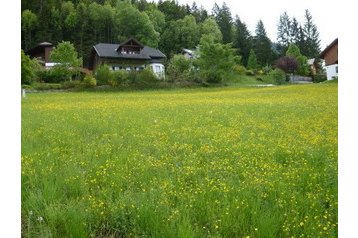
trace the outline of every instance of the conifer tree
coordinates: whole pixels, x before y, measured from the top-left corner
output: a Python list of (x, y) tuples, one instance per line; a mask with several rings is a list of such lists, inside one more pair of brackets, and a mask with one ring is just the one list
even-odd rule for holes
[(316, 26), (313, 21), (313, 18), (309, 11), (306, 8), (305, 13), (305, 20), (303, 28), (303, 30), (305, 37), (305, 45), (302, 49), (302, 54), (310, 58), (313, 58), (318, 56), (320, 52), (320, 44), (319, 33)]
[(247, 28), (246, 24), (243, 21), (242, 23), (240, 19), (237, 15), (236, 18), (234, 25), (234, 29), (233, 46), (238, 49), (238, 53), (242, 56), (242, 60), (244, 65), (247, 65), (248, 57), (249, 59), (250, 50), (252, 47), (252, 37), (250, 33)]
[(291, 24), (292, 24), (287, 12), (285, 12), (280, 16), (279, 21), (277, 27), (277, 39), (280, 46), (280, 51), (283, 55), (289, 45), (292, 41), (291, 39), (292, 35)]
[(232, 18), (230, 10), (226, 4), (225, 2), (224, 2), (221, 8), (215, 3), (213, 10), (213, 13), (216, 21), (219, 26), (223, 36), (223, 42), (224, 44), (232, 42)]
[(260, 19), (256, 27), (253, 48), (255, 51), (257, 58), (257, 62), (259, 66), (263, 67), (263, 66), (271, 64), (271, 63), (273, 59), (273, 53), (270, 39), (267, 36), (265, 28), (263, 23)]
[(250, 51), (250, 52), (247, 65), (247, 69), (252, 70), (254, 70), (258, 68), (257, 59), (255, 52), (252, 48)]

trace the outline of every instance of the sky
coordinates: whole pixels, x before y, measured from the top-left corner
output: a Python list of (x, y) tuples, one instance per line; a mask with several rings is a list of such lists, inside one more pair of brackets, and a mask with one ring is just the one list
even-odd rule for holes
[[(232, 16), (238, 15), (241, 21), (245, 22), (252, 34), (254, 33), (257, 22), (261, 19), (263, 22), (268, 36), (273, 42), (277, 42), (277, 24), (280, 16), (286, 11), (291, 18), (294, 17), (302, 24), (304, 23), (304, 19), (305, 9), (308, 9), (313, 17), (313, 21), (317, 27), (320, 34), (321, 46), (321, 51), (335, 39), (338, 37), (338, 33), (333, 29), (338, 29), (338, 22), (335, 16), (337, 12), (337, 5), (333, 4), (328, 1), (306, 0), (275, 0), (271, 1), (261, 0), (195, 0), (198, 7), (203, 6), (210, 14), (215, 2), (221, 7), (224, 1), (230, 9)], [(192, 6), (193, 0), (175, 0), (181, 4), (188, 4)], [(159, 0), (153, 0), (156, 2)]]

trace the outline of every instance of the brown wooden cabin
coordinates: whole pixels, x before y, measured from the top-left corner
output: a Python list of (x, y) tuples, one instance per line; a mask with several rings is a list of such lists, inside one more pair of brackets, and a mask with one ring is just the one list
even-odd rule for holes
[(320, 55), (320, 59), (321, 58), (325, 60), (325, 65), (327, 66), (335, 64), (338, 64), (338, 38), (337, 38), (328, 46), (324, 49)]
[(26, 51), (25, 53), (31, 57), (29, 58), (34, 58), (38, 59), (41, 64), (45, 65), (45, 63), (49, 63), (50, 61), (50, 53), (54, 47), (52, 43), (47, 42), (43, 42)]

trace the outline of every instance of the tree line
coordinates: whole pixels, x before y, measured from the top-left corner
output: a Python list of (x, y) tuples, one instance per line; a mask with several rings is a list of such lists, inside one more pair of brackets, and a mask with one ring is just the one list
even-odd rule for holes
[(246, 25), (237, 15), (233, 17), (228, 6), (224, 2), (221, 7), (215, 3), (211, 12), (199, 7), (194, 1), (191, 6), (187, 4), (183, 5), (173, 0), (161, 0), (156, 3), (145, 0), (74, 0), (70, 1), (54, 0), (29, 0), (22, 1), (21, 30), (21, 48), (26, 51), (41, 42), (47, 41), (56, 44), (62, 41), (69, 41), (73, 43), (79, 55), (83, 58), (84, 66), (87, 66), (90, 51), (92, 46), (100, 42), (105, 43), (118, 43), (132, 36), (146, 45), (158, 48), (170, 58), (180, 52), (182, 48), (196, 48), (204, 35), (210, 35), (215, 42), (223, 44), (231, 44), (236, 54), (241, 56), (241, 65), (248, 66), (250, 54), (255, 56), (255, 67), (263, 67), (271, 64), (280, 57), (284, 56), (290, 44), (294, 43), (303, 55), (309, 58), (317, 57), (320, 51), (318, 30), (309, 11), (305, 10), (305, 18), (302, 24), (298, 22), (296, 18), (290, 18), (286, 12), (281, 15), (278, 20), (277, 31), (278, 35), (277, 42), (273, 42), (268, 38), (264, 24), (261, 20), (258, 21), (254, 34), (251, 34)]

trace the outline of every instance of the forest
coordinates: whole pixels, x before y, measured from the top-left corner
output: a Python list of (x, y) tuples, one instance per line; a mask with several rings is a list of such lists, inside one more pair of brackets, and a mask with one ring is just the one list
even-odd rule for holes
[(298, 22), (295, 17), (291, 17), (285, 12), (278, 16), (277, 23), (277, 39), (268, 39), (263, 21), (259, 20), (254, 33), (250, 32), (244, 20), (237, 15), (233, 16), (228, 6), (224, 3), (220, 6), (215, 3), (211, 11), (199, 6), (194, 2), (190, 5), (184, 5), (172, 0), (160, 0), (156, 3), (145, 0), (75, 0), (71, 1), (53, 0), (30, 0), (21, 2), (21, 48), (25, 51), (35, 46), (41, 42), (50, 42), (56, 45), (62, 41), (71, 41), (79, 55), (83, 60), (83, 67), (87, 66), (91, 47), (98, 43), (119, 43), (130, 37), (134, 37), (144, 44), (161, 50), (170, 59), (184, 48), (195, 49), (204, 35), (210, 35), (218, 42), (230, 45), (241, 59), (240, 64), (246, 67), (249, 60), (250, 52), (255, 54), (258, 67), (272, 66), (273, 62), (285, 54), (290, 44), (295, 44), (299, 49), (301, 54), (308, 58), (317, 57), (320, 51), (320, 44), (319, 33), (309, 9), (304, 12), (304, 22)]

